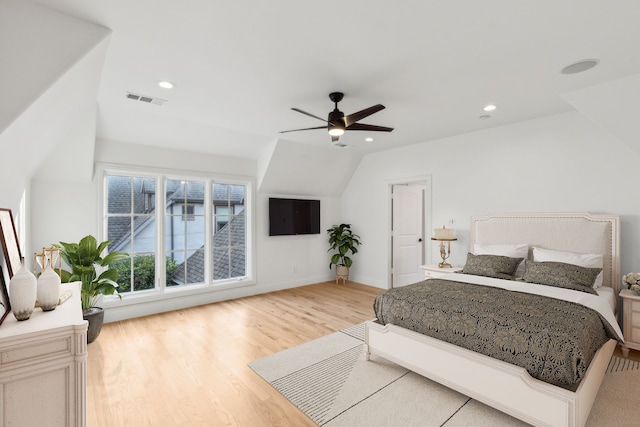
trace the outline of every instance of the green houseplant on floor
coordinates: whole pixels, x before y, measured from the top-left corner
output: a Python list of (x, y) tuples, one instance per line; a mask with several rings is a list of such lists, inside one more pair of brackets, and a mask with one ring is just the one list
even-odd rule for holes
[(328, 251), (335, 251), (330, 260), (329, 268), (331, 269), (332, 265), (336, 265), (336, 284), (340, 278), (344, 282), (348, 281), (349, 268), (353, 265), (353, 260), (349, 257), (349, 253), (354, 254), (358, 252), (357, 246), (361, 245), (360, 237), (352, 232), (350, 224), (341, 224), (339, 225), (334, 225), (327, 230), (330, 247)]
[(97, 300), (102, 295), (119, 295), (117, 291), (118, 285), (118, 271), (110, 265), (129, 257), (126, 252), (114, 251), (102, 257), (102, 253), (112, 241), (108, 240), (98, 244), (96, 238), (88, 234), (77, 243), (60, 242), (57, 246), (61, 248), (60, 255), (71, 271), (62, 270), (60, 280), (64, 283), (76, 281), (81, 281), (81, 301), (84, 319), (90, 321), (87, 336), (88, 343), (94, 342), (100, 332), (104, 317), (104, 309), (96, 306)]

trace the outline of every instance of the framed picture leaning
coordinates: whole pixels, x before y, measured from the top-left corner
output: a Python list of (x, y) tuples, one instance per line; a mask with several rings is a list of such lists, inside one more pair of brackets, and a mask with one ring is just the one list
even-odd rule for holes
[(0, 323), (1, 325), (7, 316), (11, 311), (11, 306), (6, 282), (5, 281), (4, 272), (0, 266)]
[(21, 268), (22, 256), (19, 245), (18, 238), (12, 214), (10, 209), (0, 208), (0, 244), (2, 245), (4, 258), (8, 273), (9, 279)]

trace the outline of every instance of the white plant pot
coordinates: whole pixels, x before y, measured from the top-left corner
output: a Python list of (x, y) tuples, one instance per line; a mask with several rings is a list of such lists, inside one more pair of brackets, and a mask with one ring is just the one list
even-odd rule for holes
[(34, 311), (36, 298), (37, 286), (37, 281), (35, 276), (25, 267), (23, 263), (20, 269), (12, 276), (9, 284), (10, 302), (12, 311), (16, 319), (20, 321), (29, 319)]
[(337, 265), (336, 268), (336, 281), (341, 280), (342, 280), (344, 284), (348, 279), (349, 273), (349, 268), (344, 266), (341, 266)]

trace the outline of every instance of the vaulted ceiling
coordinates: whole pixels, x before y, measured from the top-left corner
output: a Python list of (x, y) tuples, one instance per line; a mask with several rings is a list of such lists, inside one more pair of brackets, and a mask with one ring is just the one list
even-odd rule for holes
[[(580, 95), (599, 93), (591, 88), (640, 74), (640, 4), (635, 0), (544, 0), (525, 2), (508, 0), (460, 1), (365, 0), (308, 2), (292, 0), (259, 1), (163, 0), (33, 0), (39, 4), (112, 30), (98, 89), (97, 137), (105, 139), (255, 159), (278, 138), (335, 151), (325, 130), (279, 134), (283, 130), (323, 125), (320, 121), (290, 110), (293, 106), (324, 118), (333, 107), (327, 95), (334, 90), (346, 93), (339, 107), (348, 114), (381, 102), (386, 108), (361, 122), (394, 127), (393, 133), (348, 132), (341, 139), (354, 154), (382, 150), (571, 110), (573, 100), (597, 110), (597, 103)], [(597, 67), (579, 74), (567, 75), (560, 73), (564, 66), (583, 59), (599, 59)], [(166, 100), (162, 106), (127, 99), (128, 92)], [(160, 80), (172, 81), (177, 87), (168, 91), (157, 86)], [(494, 112), (482, 111), (486, 104), (498, 105)], [(374, 142), (363, 141), (369, 135)]]

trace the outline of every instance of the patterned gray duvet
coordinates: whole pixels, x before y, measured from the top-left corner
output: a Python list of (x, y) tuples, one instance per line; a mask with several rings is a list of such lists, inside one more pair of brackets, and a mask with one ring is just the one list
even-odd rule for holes
[(374, 308), (378, 321), (384, 325), (388, 323), (418, 332), (455, 345), (525, 368), (532, 377), (567, 389), (575, 389), (584, 375), (597, 350), (611, 338), (617, 339), (616, 333), (598, 312), (579, 304), (544, 296), (512, 291), (486, 286), (439, 279), (431, 279), (411, 285), (390, 290), (380, 294), (375, 299)]

